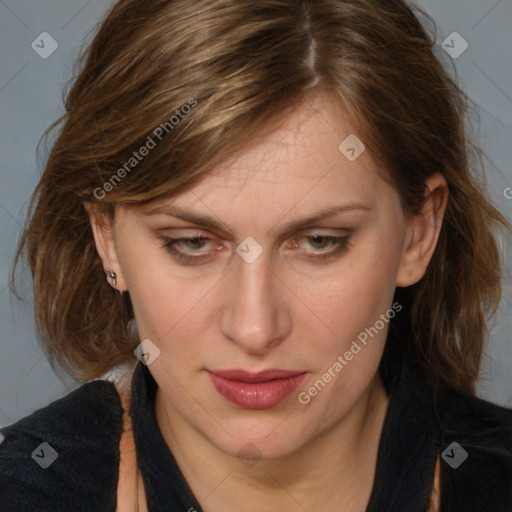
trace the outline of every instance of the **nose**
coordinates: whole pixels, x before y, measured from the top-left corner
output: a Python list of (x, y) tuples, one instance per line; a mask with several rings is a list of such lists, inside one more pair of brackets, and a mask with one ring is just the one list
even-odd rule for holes
[(225, 295), (222, 305), (220, 328), (224, 337), (248, 354), (255, 355), (263, 355), (284, 341), (290, 334), (292, 327), (291, 316), (286, 299), (287, 290), (270, 266), (271, 262), (264, 251), (256, 260), (249, 263), (241, 257), (235, 256), (234, 269), (230, 272), (224, 289)]

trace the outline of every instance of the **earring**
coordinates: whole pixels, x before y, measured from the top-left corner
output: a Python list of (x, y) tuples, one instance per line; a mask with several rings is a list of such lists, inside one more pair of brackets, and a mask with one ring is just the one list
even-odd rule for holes
[(116, 287), (116, 281), (117, 277), (116, 273), (109, 268), (108, 267), (105, 271), (108, 280), (109, 277), (112, 281), (112, 285), (115, 289)]

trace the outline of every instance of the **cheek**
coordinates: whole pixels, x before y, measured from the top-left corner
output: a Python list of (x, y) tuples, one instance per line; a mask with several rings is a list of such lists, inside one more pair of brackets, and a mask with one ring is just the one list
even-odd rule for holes
[(185, 281), (169, 277), (161, 278), (149, 276), (142, 281), (133, 282), (130, 290), (140, 335), (164, 341), (177, 337), (181, 337), (185, 330), (190, 339), (193, 329), (199, 317), (204, 314), (202, 305), (207, 294), (209, 287), (199, 280)]
[(390, 306), (395, 290), (395, 282), (398, 265), (398, 255), (389, 250), (380, 251), (373, 247), (365, 250), (360, 249), (347, 258), (330, 277), (314, 288), (309, 290), (309, 302), (313, 310), (336, 335), (351, 336), (355, 336), (361, 331), (373, 324)]
[[(322, 320), (323, 326), (317, 321), (312, 322), (310, 316), (304, 319), (301, 327), (308, 332), (309, 345), (307, 354), (313, 376), (307, 384), (306, 395), (311, 388), (312, 393), (320, 393), (319, 389), (327, 389), (321, 392), (325, 399), (332, 394), (344, 397), (339, 407), (344, 407), (357, 398), (370, 382), (378, 369), (391, 319), (398, 313), (392, 308), (398, 257), (396, 247), (389, 246), (379, 251), (380, 244), (375, 244), (351, 255), (334, 275), (332, 279), (326, 280), (310, 292), (310, 303), (316, 317)], [(317, 406), (322, 407), (321, 403), (328, 404), (323, 400), (319, 400)]]
[(374, 378), (381, 360), (390, 321), (397, 313), (392, 309), (393, 287), (390, 279), (384, 279), (378, 269), (370, 266), (359, 265), (344, 277), (331, 281), (323, 290), (317, 289), (317, 295), (312, 297), (313, 303), (317, 305), (316, 315), (321, 318), (325, 326), (321, 326), (318, 321), (312, 323), (311, 318), (305, 318), (301, 326), (307, 332), (308, 346), (301, 356), (307, 362), (311, 376), (301, 389), (299, 400), (301, 404), (307, 403), (322, 418), (326, 425), (344, 415), (361, 395)]
[(186, 283), (171, 278), (163, 279), (149, 278), (133, 283), (133, 304), (140, 340), (149, 339), (160, 349), (159, 357), (151, 367), (151, 371), (159, 383), (164, 385), (167, 390), (175, 395), (173, 401), (177, 403), (184, 400), (181, 386), (193, 377), (191, 372), (204, 366), (205, 353), (204, 336), (208, 326), (202, 319), (204, 315), (201, 299), (209, 290), (198, 282)]
[[(201, 311), (203, 302), (213, 284), (210, 280), (199, 277), (194, 279), (184, 279), (179, 267), (171, 264), (171, 257), (161, 246), (159, 241), (147, 240), (138, 244), (127, 241), (119, 248), (120, 260), (124, 278), (130, 294), (141, 339), (148, 338), (155, 342), (163, 342), (179, 333), (194, 326), (194, 319)], [(178, 337), (183, 338), (182, 333)]]

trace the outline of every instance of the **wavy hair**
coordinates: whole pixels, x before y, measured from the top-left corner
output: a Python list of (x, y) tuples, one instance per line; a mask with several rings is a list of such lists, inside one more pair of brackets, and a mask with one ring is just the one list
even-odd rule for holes
[[(373, 159), (381, 163), (387, 178), (398, 192), (404, 212), (412, 216), (421, 210), (426, 178), (438, 171), (447, 179), (450, 195), (438, 244), (423, 279), (412, 286), (395, 292), (405, 311), (392, 320), (392, 332), (403, 330), (407, 356), (417, 360), (432, 387), (446, 387), (474, 394), (487, 327), (487, 314), (494, 315), (500, 300), (503, 268), (494, 231), (512, 228), (486, 197), (485, 185), (477, 173), (483, 173), (482, 152), (471, 139), (464, 119), (470, 108), (469, 99), (435, 55), (435, 23), (419, 6), (402, 1), (362, 0), (120, 0), (110, 10), (78, 62), (78, 70), (65, 102), (65, 115), (50, 127), (59, 130), (33, 197), (12, 268), (12, 288), (15, 292), (14, 271), (21, 257), (27, 257), (33, 277), (36, 324), (46, 354), (53, 367), (56, 361), (80, 382), (95, 378), (131, 359), (139, 340), (128, 324), (133, 315), (129, 295), (114, 294), (106, 282), (83, 201), (89, 201), (109, 217), (118, 203), (140, 203), (180, 193), (233, 152), (244, 148), (275, 119), (321, 89), (330, 91), (344, 106)], [(157, 145), (144, 158), (127, 168), (126, 164), (159, 128), (167, 127)], [(420, 22), (420, 16), (434, 27), (434, 35)], [(183, 107), (195, 103), (191, 112)], [(169, 121), (174, 114), (180, 122)]]

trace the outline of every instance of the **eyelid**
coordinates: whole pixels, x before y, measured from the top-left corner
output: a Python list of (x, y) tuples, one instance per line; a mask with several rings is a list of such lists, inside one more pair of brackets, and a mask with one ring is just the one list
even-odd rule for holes
[(329, 250), (324, 250), (309, 252), (306, 253), (308, 254), (301, 257), (315, 261), (324, 259), (335, 258), (341, 253), (347, 250), (349, 245), (351, 244), (349, 236), (340, 236), (328, 235), (320, 233), (309, 235), (305, 235), (296, 238), (312, 238), (316, 236), (327, 239), (334, 246)]
[[(351, 235), (352, 231), (351, 229), (334, 228), (326, 227), (312, 228), (305, 228), (295, 233), (284, 234), (277, 239), (279, 243), (281, 243), (286, 240), (301, 237), (311, 237), (315, 236), (332, 237), (341, 237)], [(162, 235), (160, 238), (168, 240), (170, 239), (177, 240), (187, 240), (197, 238), (207, 239), (212, 240), (222, 238), (221, 236), (215, 235), (207, 231), (201, 231), (200, 228), (177, 228), (175, 229), (164, 230), (164, 233), (170, 232), (173, 234), (167, 235)], [(191, 234), (182, 234), (183, 230), (190, 230)], [(238, 245), (246, 238), (243, 236), (239, 243), (234, 242)], [(181, 233), (175, 235), (176, 230)], [(334, 231), (334, 233), (327, 232), (329, 231)]]
[[(198, 240), (201, 242), (205, 241), (211, 243), (209, 244), (214, 244), (214, 240), (211, 237), (199, 234), (191, 236), (172, 237), (163, 235), (159, 237), (163, 242), (165, 246), (175, 245), (181, 242), (189, 242), (193, 240)], [(221, 249), (223, 247), (222, 244), (217, 244), (217, 249)], [(196, 252), (200, 253), (198, 251), (190, 251), (191, 253)]]
[(211, 254), (206, 254), (199, 252), (197, 256), (192, 252), (185, 252), (175, 248), (175, 245), (182, 241), (188, 241), (192, 239), (207, 240), (211, 240), (209, 237), (201, 236), (184, 237), (174, 238), (163, 236), (158, 237), (163, 241), (163, 248), (167, 250), (178, 262), (187, 265), (202, 264)]
[[(213, 252), (193, 251), (187, 252), (175, 248), (175, 246), (181, 242), (187, 242), (191, 240), (209, 241), (212, 242), (212, 238), (196, 232), (194, 236), (183, 236), (174, 238), (162, 235), (159, 238), (164, 242), (163, 247), (172, 254), (176, 261), (187, 262), (183, 264), (198, 264), (207, 263), (208, 259), (212, 257)], [(333, 244), (334, 248), (326, 251), (324, 250), (310, 252), (309, 255), (301, 256), (312, 261), (318, 261), (324, 259), (335, 258), (341, 253), (346, 251), (351, 243), (349, 234), (340, 236), (326, 234), (317, 229), (312, 233), (306, 234), (302, 233), (292, 238), (293, 242), (297, 239), (319, 237), (324, 238)], [(223, 246), (218, 244), (217, 249), (219, 252)]]

